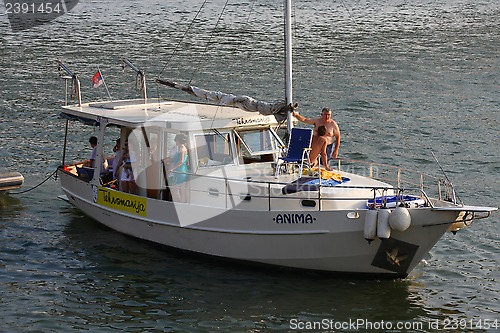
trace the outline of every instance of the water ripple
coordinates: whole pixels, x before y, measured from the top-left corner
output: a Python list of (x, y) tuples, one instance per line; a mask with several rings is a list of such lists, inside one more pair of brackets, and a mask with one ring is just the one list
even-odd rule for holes
[[(0, 196), (0, 308), (3, 329), (13, 332), (33, 331), (160, 332), (246, 332), (290, 330), (290, 319), (313, 320), (324, 318), (339, 321), (355, 318), (416, 321), (451, 318), (498, 318), (500, 279), (497, 265), (499, 250), (498, 214), (454, 235), (448, 233), (406, 281), (360, 281), (238, 267), (157, 248), (104, 229), (54, 197), (61, 192), (56, 182), (52, 181), (26, 196)], [(295, 96), (304, 115), (316, 116), (324, 105), (332, 107), (343, 134), (340, 156), (394, 164), (410, 169), (420, 167), (435, 174), (441, 174), (428, 149), (433, 149), (466, 203), (499, 206), (499, 94), (500, 4), (496, 1), (447, 0), (443, 1), (418, 0), (410, 3), (392, 0), (370, 1), (305, 1), (295, 2)], [(194, 17), (194, 4), (179, 0), (130, 2), (104, 1), (80, 2), (72, 12), (47, 25), (13, 34), (5, 19), (0, 20), (0, 63), (3, 70), (0, 85), (0, 155), (2, 166), (23, 172), (27, 186), (34, 186), (60, 164), (64, 124), (56, 120), (59, 106), (64, 103), (64, 82), (57, 79), (56, 59), (62, 59), (81, 76), (84, 100), (105, 99), (105, 91), (90, 88), (90, 78), (99, 64), (114, 98), (135, 97), (133, 72), (120, 70), (121, 57), (127, 55), (146, 71), (151, 88), (153, 78), (166, 66), (161, 76), (215, 89), (272, 100), (283, 99), (282, 50), (281, 3), (263, 1), (230, 3), (214, 35), (210, 32), (225, 0), (210, 1), (183, 42), (180, 38)], [(95, 130), (72, 126), (69, 159), (81, 159), (88, 154), (86, 140)], [(162, 97), (184, 98), (171, 91), (160, 88)]]

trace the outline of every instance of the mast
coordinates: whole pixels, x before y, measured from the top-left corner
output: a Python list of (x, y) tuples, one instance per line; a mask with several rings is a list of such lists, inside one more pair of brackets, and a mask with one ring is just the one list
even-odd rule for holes
[[(285, 80), (286, 100), (286, 104), (289, 105), (293, 103), (292, 70), (292, 32), (291, 23), (292, 19), (291, 0), (285, 0), (285, 15), (284, 19), (285, 29)], [(287, 127), (290, 134), (293, 127), (293, 117), (290, 111), (287, 115)]]

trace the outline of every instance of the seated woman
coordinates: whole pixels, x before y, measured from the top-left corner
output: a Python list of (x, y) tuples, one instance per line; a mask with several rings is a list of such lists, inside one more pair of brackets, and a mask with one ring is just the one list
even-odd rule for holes
[(319, 126), (317, 132), (313, 137), (311, 145), (311, 150), (309, 156), (309, 162), (312, 167), (319, 167), (318, 159), (319, 155), (321, 159), (321, 165), (327, 170), (331, 170), (328, 164), (327, 150), (328, 142), (326, 136), (326, 126)]

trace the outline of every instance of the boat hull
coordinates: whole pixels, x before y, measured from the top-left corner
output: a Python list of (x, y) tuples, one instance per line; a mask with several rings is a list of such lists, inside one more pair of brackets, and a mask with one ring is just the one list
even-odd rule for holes
[[(99, 203), (96, 197), (96, 187), (64, 172), (60, 172), (62, 187), (69, 201), (87, 215), (108, 227), (124, 234), (171, 247), (217, 257), (291, 268), (386, 277), (404, 277), (416, 266), (447, 230), (450, 224), (454, 222), (459, 212), (449, 211), (434, 211), (429, 208), (410, 209), (412, 224), (406, 231), (393, 231), (388, 239), (377, 238), (369, 243), (363, 235), (367, 209), (356, 209), (320, 210), (316, 208), (297, 210), (270, 210), (250, 211), (236, 208), (228, 210), (215, 207), (178, 203), (134, 196), (141, 200), (146, 200), (147, 212), (142, 214), (111, 208)], [(204, 220), (194, 223), (185, 223), (186, 216), (207, 216)]]

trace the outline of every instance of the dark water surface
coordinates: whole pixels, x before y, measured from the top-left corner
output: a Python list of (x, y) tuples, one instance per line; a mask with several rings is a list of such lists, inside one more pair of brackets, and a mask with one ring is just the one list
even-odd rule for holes
[[(455, 235), (446, 234), (408, 279), (393, 281), (365, 281), (291, 272), (270, 272), (260, 269), (230, 265), (159, 248), (104, 229), (56, 197), (62, 193), (53, 179), (27, 194), (0, 196), (0, 332), (249, 332), (292, 331), (294, 323), (330, 321), (341, 323), (352, 320), (419, 323), (423, 326), (394, 331), (437, 331), (431, 324), (450, 324), (447, 331), (496, 331), (484, 323), (496, 320), (500, 329), (499, 213)], [(439, 175), (439, 169), (429, 152), (432, 147), (466, 204), (499, 206), (500, 142), (499, 138), (500, 80), (500, 2), (495, 0), (337, 1), (298, 1), (295, 5), (295, 97), (304, 115), (315, 116), (324, 105), (332, 107), (343, 134), (340, 156), (397, 165)], [(273, 100), (283, 99), (281, 1), (230, 1), (216, 31), (211, 33), (225, 1), (215, 0), (207, 4), (187, 36), (181, 39), (203, 1), (106, 1), (82, 1), (69, 13), (46, 25), (13, 34), (5, 14), (0, 15), (0, 120), (0, 168), (24, 173), (26, 180), (24, 190), (39, 183), (61, 163), (64, 123), (56, 117), (64, 99), (64, 81), (58, 78), (56, 59), (62, 60), (81, 76), (84, 101), (106, 98), (105, 88), (90, 89), (90, 79), (99, 64), (112, 95), (116, 98), (136, 97), (133, 72), (120, 70), (119, 62), (125, 54), (146, 71), (150, 96), (186, 98), (175, 91), (154, 87), (153, 78), (158, 75), (208, 88)], [(94, 129), (71, 124), (70, 133), (73, 149), (68, 159), (82, 159), (88, 154), (87, 140)], [(333, 326), (309, 331), (350, 331)], [(452, 328), (457, 318), (467, 322)]]

